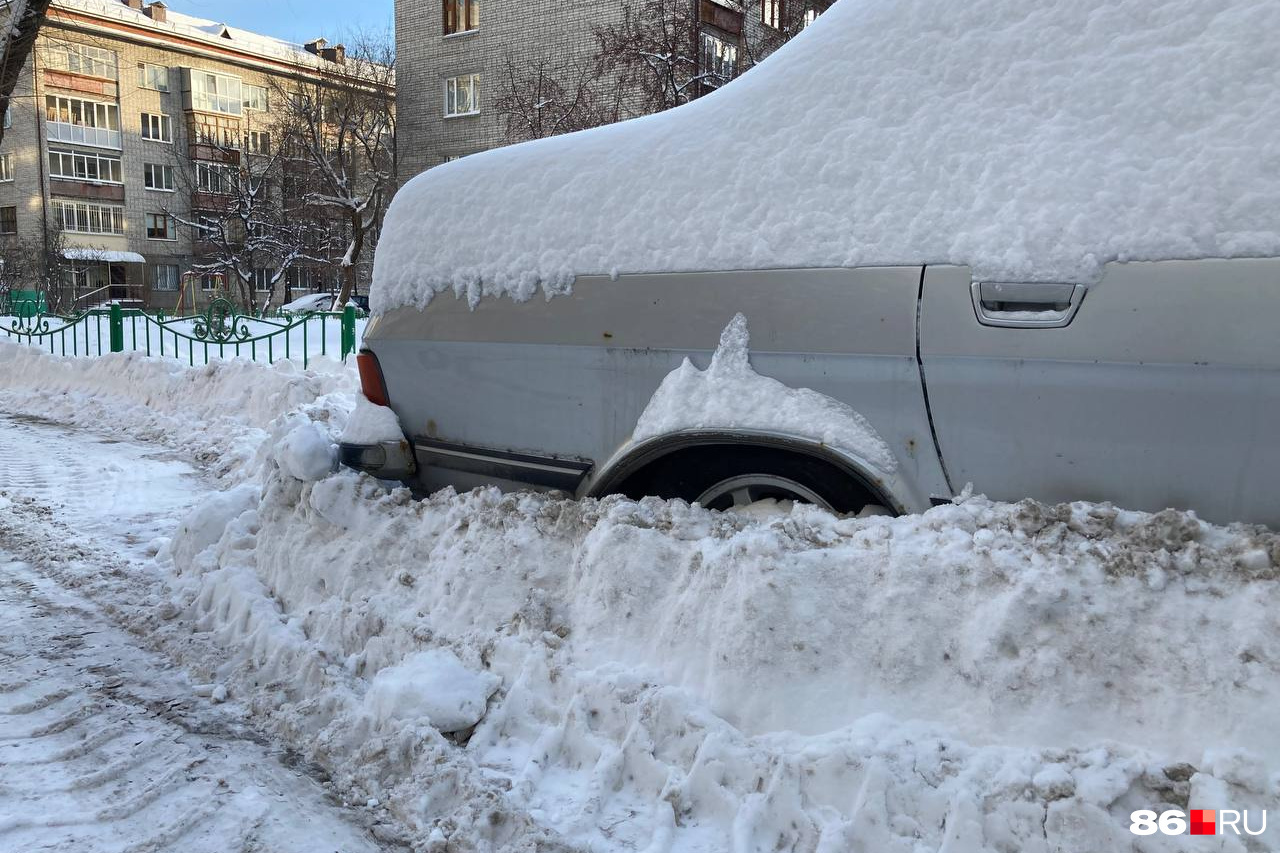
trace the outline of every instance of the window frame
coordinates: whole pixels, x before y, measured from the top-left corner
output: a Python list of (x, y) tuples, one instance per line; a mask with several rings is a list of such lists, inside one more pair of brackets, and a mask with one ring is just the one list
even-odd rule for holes
[[(146, 90), (167, 93), (172, 92), (169, 80), (171, 69), (167, 66), (144, 62), (137, 62), (138, 76), (138, 87)], [(163, 87), (149, 84), (150, 76), (147, 72), (151, 70), (162, 72), (163, 78)]]
[[(170, 164), (143, 162), (144, 189), (149, 191), (166, 192), (172, 193), (176, 192), (176, 184), (174, 180), (174, 167)], [(160, 175), (168, 179), (165, 182), (167, 186), (154, 185), (150, 183), (154, 178), (157, 169)]]
[[(181, 284), (181, 277), (180, 266), (177, 264), (152, 264), (152, 290), (162, 292), (176, 292), (180, 290)], [(163, 287), (161, 281), (160, 270), (171, 270), (173, 274), (172, 286), (169, 286), (167, 281)]]
[[(63, 230), (69, 233), (125, 235), (126, 231), (124, 206), (101, 204), (93, 202), (65, 199), (54, 199), (51, 203), (55, 218)], [(111, 228), (101, 227), (104, 219), (110, 219)], [(67, 225), (67, 214), (69, 210), (73, 220), (71, 225)], [(99, 224), (98, 228), (91, 227), (95, 216)]]
[(268, 155), (271, 153), (270, 146), (270, 132), (265, 130), (249, 130), (244, 132), (244, 143), (245, 149), (248, 153), (258, 155)]
[(460, 36), (476, 32), (480, 27), (480, 0), (442, 0), (442, 37)]
[[(196, 111), (222, 115), (242, 116), (245, 109), (243, 101), (243, 80), (238, 76), (193, 68), (190, 73), (191, 93), (191, 108)], [(219, 81), (230, 81), (234, 86), (235, 93), (223, 93), (218, 85)], [(205, 89), (197, 87), (197, 79), (201, 80), (201, 87), (211, 78), (215, 81), (215, 90), (211, 93)], [(231, 108), (223, 109), (223, 105)]]
[(784, 5), (787, 0), (761, 0), (761, 15), (760, 20), (763, 25), (781, 31), (784, 18)]
[[(718, 83), (704, 79), (703, 84), (715, 88), (734, 79), (739, 74), (739, 45), (726, 39), (707, 29), (700, 29), (699, 34), (699, 71), (701, 75), (712, 75), (722, 81)], [(711, 45), (713, 50), (718, 48), (722, 52), (732, 52), (732, 73), (726, 75), (708, 66), (718, 64), (723, 66), (725, 61), (723, 56), (713, 56), (708, 52)]]
[(17, 217), (17, 206), (14, 205), (0, 207), (0, 235), (16, 235), (18, 232)]
[[(152, 240), (173, 242), (179, 240), (177, 231), (178, 225), (176, 218), (166, 213), (157, 213), (145, 212), (144, 217), (144, 230), (146, 239)], [(173, 236), (154, 236), (153, 232), (158, 229), (153, 228), (153, 224), (158, 218), (162, 218), (165, 223), (164, 234)]]
[[(173, 144), (173, 125), (171, 115), (160, 113), (141, 112), (140, 117), (140, 138), (146, 141), (164, 144)], [(160, 129), (168, 132), (163, 135), (168, 138), (158, 138), (149, 134), (151, 125), (148, 119), (160, 119)]]
[(12, 152), (0, 154), (0, 183), (9, 183), (15, 180), (12, 162)]
[[(81, 151), (57, 149), (50, 147), (47, 154), (47, 162), (50, 178), (63, 180), (78, 181), (93, 184), (123, 186), (123, 164), (121, 156), (113, 156)], [(90, 177), (89, 161), (94, 161), (98, 177)], [(102, 178), (104, 162), (108, 173), (114, 171), (117, 177), (113, 178)], [(72, 167), (70, 174), (62, 169), (67, 160)], [(77, 161), (83, 161), (83, 174), (81, 174)], [(58, 163), (56, 167), (54, 163), (56, 157)]]
[[(116, 51), (74, 42), (61, 42), (46, 47), (44, 58), (46, 67), (62, 72), (112, 81), (119, 81), (119, 59)], [(93, 70), (99, 64), (110, 70), (110, 74), (98, 73)], [(79, 57), (77, 62), (70, 61), (72, 56)], [(89, 70), (84, 69), (87, 62)], [(72, 65), (80, 66), (73, 69)]]
[[(244, 111), (249, 112), (269, 112), (270, 97), (268, 87), (245, 83), (242, 82), (243, 104)], [(256, 92), (258, 91), (262, 92), (261, 106), (254, 106), (254, 100), (249, 97), (250, 92)]]
[[(476, 72), (453, 76), (445, 79), (444, 84), (444, 118), (454, 118), (478, 115), (481, 111), (481, 107), (479, 91), (481, 83), (481, 73)], [(467, 111), (456, 111), (458, 87), (458, 81), (469, 80), (470, 88), (471, 109)], [(454, 107), (454, 111), (450, 111), (451, 102)]]

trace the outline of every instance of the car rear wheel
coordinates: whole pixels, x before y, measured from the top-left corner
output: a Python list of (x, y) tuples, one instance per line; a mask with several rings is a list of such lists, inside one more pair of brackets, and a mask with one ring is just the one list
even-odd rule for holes
[(739, 509), (765, 501), (808, 503), (839, 513), (892, 514), (884, 500), (853, 474), (820, 457), (779, 448), (731, 444), (689, 446), (667, 454), (628, 477), (617, 490), (635, 499), (650, 495), (666, 498), (678, 498), (716, 510)]

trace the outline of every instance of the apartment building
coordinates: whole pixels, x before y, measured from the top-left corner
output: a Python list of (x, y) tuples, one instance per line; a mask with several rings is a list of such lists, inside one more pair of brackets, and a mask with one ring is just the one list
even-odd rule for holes
[[(511, 89), (530, 68), (545, 68), (552, 77), (550, 88), (562, 91), (573, 82), (564, 78), (566, 68), (587, 69), (597, 64), (601, 48), (599, 31), (620, 28), (626, 15), (634, 20), (660, 15), (687, 32), (676, 46), (697, 63), (692, 75), (713, 70), (718, 78), (730, 79), (766, 56), (832, 4), (833, 0), (484, 0), (482, 15), (480, 0), (395, 0), (398, 154), (401, 180), (451, 159), (522, 140), (509, 129), (511, 115), (503, 107)], [(622, 80), (615, 119), (626, 119), (652, 110), (626, 86), (635, 87), (637, 80)], [(705, 85), (695, 95), (707, 92)]]
[[(273, 106), (288, 84), (347, 73), (342, 48), (331, 48), (322, 40), (299, 46), (218, 23), (171, 12), (164, 3), (136, 0), (55, 0), (12, 100), (0, 153), (0, 255), (20, 244), (53, 243), (68, 262), (64, 276), (76, 309), (113, 299), (154, 308), (197, 307), (224, 283), (216, 277), (191, 274), (206, 248), (195, 228), (182, 225), (223, 204), (226, 183), (242, 161), (272, 151)], [(288, 285), (299, 293), (332, 288), (337, 279), (329, 269), (300, 266), (290, 271)]]

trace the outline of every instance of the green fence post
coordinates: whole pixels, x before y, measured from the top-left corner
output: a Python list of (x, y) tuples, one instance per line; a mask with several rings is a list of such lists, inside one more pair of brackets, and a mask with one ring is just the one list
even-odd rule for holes
[(346, 356), (355, 351), (355, 308), (349, 304), (343, 308), (341, 324), (342, 359), (345, 363)]
[(123, 319), (121, 306), (117, 303), (113, 303), (110, 307), (109, 324), (110, 346), (111, 352), (122, 352), (124, 348)]

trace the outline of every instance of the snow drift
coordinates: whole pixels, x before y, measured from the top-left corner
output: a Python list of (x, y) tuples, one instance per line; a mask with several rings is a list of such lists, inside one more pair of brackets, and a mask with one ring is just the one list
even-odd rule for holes
[(839, 3), (760, 66), (714, 94), (667, 113), (470, 156), (418, 175), (395, 196), (377, 252), (371, 305), (376, 312), (427, 303), (434, 293), (451, 289), (474, 300), (486, 292), (526, 298), (540, 287), (555, 293), (583, 274), (927, 263), (968, 264), (983, 279), (1091, 281), (1106, 261), (1280, 254), (1280, 234), (1273, 213), (1280, 203), (1280, 94), (1273, 34), (1280, 30), (1280, 5), (1268, 0), (1078, 0), (1074, 2), (858, 0)]

